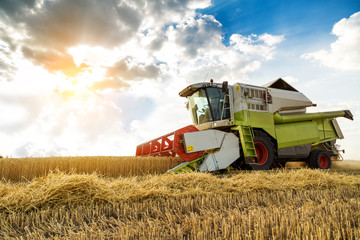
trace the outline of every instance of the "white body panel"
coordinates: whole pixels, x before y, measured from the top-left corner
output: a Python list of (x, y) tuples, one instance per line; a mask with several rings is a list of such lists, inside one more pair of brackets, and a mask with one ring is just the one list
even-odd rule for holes
[(188, 153), (214, 149), (218, 149), (220, 150), (212, 154), (207, 155), (202, 163), (199, 168), (199, 171), (203, 172), (220, 170), (228, 167), (229, 166), (240, 157), (240, 150), (239, 139), (233, 133), (229, 133), (217, 130), (207, 130), (203, 131), (184, 133), (184, 139), (185, 149)]
[(206, 155), (205, 159), (201, 165), (200, 164), (199, 171), (201, 172), (214, 171), (224, 169), (231, 165), (234, 162), (240, 157), (239, 139), (232, 133), (227, 133), (224, 135), (224, 139), (221, 147), (219, 151), (212, 154)]
[[(285, 111), (294, 112), (305, 112), (306, 107), (313, 106), (313, 103), (303, 94), (301, 92), (284, 90), (280, 89), (262, 87), (245, 84), (236, 83), (232, 87), (233, 95), (234, 97), (233, 112), (238, 112), (244, 110), (259, 111), (268, 112), (272, 113)], [(266, 103), (263, 95), (265, 92), (269, 92), (272, 99), (272, 103)], [(245, 93), (250, 93), (246, 99)], [(252, 96), (253, 91), (257, 95)], [(247, 109), (247, 105), (251, 106)]]
[(205, 130), (207, 131), (192, 132), (184, 133), (185, 149), (187, 153), (202, 151), (212, 149), (220, 148), (223, 140), (224, 138), (225, 132), (220, 131), (216, 130)]
[(279, 89), (269, 88), (269, 93), (271, 94), (272, 98), (272, 104), (269, 104), (269, 112), (273, 113), (282, 111), (300, 109), (304, 112), (305, 112), (305, 108), (308, 107), (313, 106), (313, 103), (303, 94), (299, 92), (290, 91), (284, 90)]

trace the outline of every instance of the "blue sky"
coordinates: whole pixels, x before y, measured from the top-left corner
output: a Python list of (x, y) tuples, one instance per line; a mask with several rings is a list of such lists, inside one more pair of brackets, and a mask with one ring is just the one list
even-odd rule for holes
[(352, 0), (318, 0), (314, 1), (308, 0), (303, 1), (299, 0), (288, 1), (244, 0), (231, 0), (227, 1), (217, 0), (213, 0), (212, 6), (197, 11), (203, 14), (214, 15), (219, 22), (223, 25), (223, 30), (225, 34), (225, 43), (233, 33), (238, 33), (244, 35), (269, 33), (277, 35), (281, 34), (286, 35), (287, 44), (301, 44), (304, 38), (307, 41), (321, 40), (330, 42), (329, 34), (335, 22), (351, 15), (356, 12), (360, 11), (360, 1)]
[(190, 0), (117, 0), (109, 1), (87, 0), (17, 0), (1, 0), (0, 5), (0, 113), (0, 139), (7, 139), (0, 143), (0, 155), (19, 157), (33, 156), (104, 155), (134, 155), (136, 146), (143, 142), (191, 124), (190, 114), (185, 107), (186, 100), (179, 97), (178, 93), (187, 85), (212, 78), (218, 82), (227, 81), (231, 84), (239, 82), (261, 85), (278, 78), (282, 77), (319, 106), (308, 111), (321, 111), (351, 109), (356, 120), (338, 119), (346, 138), (338, 143), (347, 150), (345, 158), (359, 160), (360, 110), (360, 1), (270, 1), (250, 0), (246, 1)]

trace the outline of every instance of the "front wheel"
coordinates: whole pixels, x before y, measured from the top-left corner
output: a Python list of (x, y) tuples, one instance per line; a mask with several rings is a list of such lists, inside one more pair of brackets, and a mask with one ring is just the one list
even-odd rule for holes
[(257, 162), (255, 159), (251, 159), (250, 162), (250, 167), (255, 170), (266, 170), (271, 169), (272, 166), (274, 162), (274, 158), (275, 154), (274, 145), (271, 140), (265, 133), (258, 131), (255, 132), (254, 143), (257, 156)]
[(311, 151), (308, 158), (308, 164), (310, 168), (329, 169), (331, 168), (332, 163), (330, 155), (324, 150), (320, 149), (316, 149), (312, 151)]

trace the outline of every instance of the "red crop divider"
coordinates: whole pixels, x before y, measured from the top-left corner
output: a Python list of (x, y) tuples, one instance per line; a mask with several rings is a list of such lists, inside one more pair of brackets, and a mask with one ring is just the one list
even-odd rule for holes
[(194, 132), (199, 131), (194, 125), (190, 125), (152, 140), (144, 143), (137, 146), (136, 152), (136, 156), (169, 156), (174, 157), (177, 155), (186, 161), (190, 161), (200, 157), (204, 151), (198, 152), (186, 153), (183, 142), (183, 134), (187, 132)]
[(171, 132), (173, 133), (170, 133), (137, 146), (136, 152), (136, 156), (173, 156), (173, 158), (176, 154), (173, 148), (173, 140), (170, 139), (171, 136), (174, 136), (175, 132)]

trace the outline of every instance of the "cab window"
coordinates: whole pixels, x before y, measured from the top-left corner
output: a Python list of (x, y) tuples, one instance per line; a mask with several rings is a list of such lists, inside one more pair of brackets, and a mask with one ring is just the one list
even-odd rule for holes
[(213, 87), (209, 87), (204, 89), (200, 89), (189, 97), (189, 105), (193, 120), (194, 124), (200, 124), (208, 122), (216, 121), (230, 118), (229, 99), (221, 89)]

